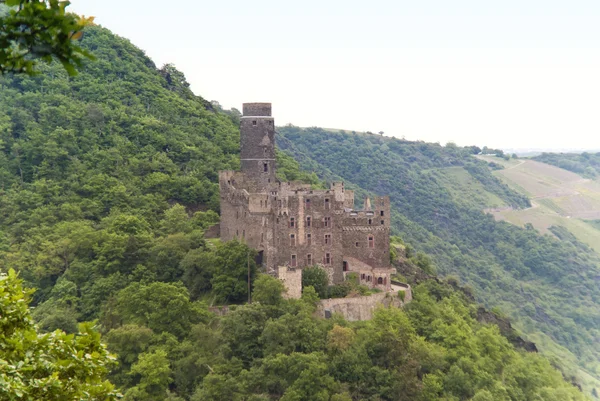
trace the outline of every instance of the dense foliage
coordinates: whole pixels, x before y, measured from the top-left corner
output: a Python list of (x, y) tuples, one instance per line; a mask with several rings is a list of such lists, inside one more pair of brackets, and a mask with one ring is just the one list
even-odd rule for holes
[(82, 37), (84, 26), (92, 24), (93, 18), (86, 18), (70, 13), (65, 10), (71, 2), (64, 0), (0, 0), (0, 74), (8, 72), (34, 74), (39, 60), (47, 62), (58, 60), (71, 76), (76, 74), (76, 68), (81, 66), (84, 58), (93, 58), (92, 54), (78, 46), (76, 40)]
[[(511, 190), (492, 175), (485, 163), (473, 158), (473, 148), (460, 148), (451, 144), (445, 146), (367, 135), (327, 131), (317, 128), (304, 129), (288, 126), (281, 127), (279, 145), (297, 158), (305, 168), (314, 170), (326, 177), (344, 180), (349, 187), (354, 186), (378, 194), (389, 194), (396, 213), (393, 220), (393, 230), (418, 249), (431, 255), (439, 273), (452, 274), (474, 287), (479, 301), (490, 307), (499, 307), (517, 321), (519, 327), (536, 340), (543, 339), (542, 349), (548, 349), (566, 359), (560, 362), (578, 364), (600, 378), (600, 350), (598, 346), (600, 321), (600, 287), (596, 284), (600, 271), (600, 256), (560, 228), (553, 229), (559, 238), (539, 234), (535, 229), (523, 229), (504, 222), (498, 222), (481, 211), (485, 208), (479, 189), (456, 196), (447, 180), (447, 171), (460, 167), (483, 185), (482, 189), (513, 207), (528, 207), (527, 199)], [(575, 355), (568, 355), (565, 348)]]
[[(87, 29), (81, 44), (98, 58), (85, 66), (76, 77), (69, 77), (60, 65), (41, 66), (42, 74), (32, 77), (6, 76), (0, 79), (0, 270), (17, 269), (28, 286), (36, 287), (33, 314), (43, 332), (59, 328), (76, 333), (78, 322), (96, 320), (110, 351), (116, 353), (119, 362), (109, 375), (128, 400), (340, 400), (360, 399), (383, 400), (538, 400), (580, 400), (583, 396), (541, 357), (514, 350), (493, 326), (481, 325), (474, 320), (474, 307), (465, 298), (434, 282), (419, 287), (408, 313), (395, 309), (379, 311), (372, 322), (350, 324), (339, 317), (325, 321), (312, 315), (319, 295), (307, 285), (303, 300), (283, 300), (280, 281), (257, 274), (253, 251), (240, 242), (221, 243), (204, 238), (205, 231), (218, 220), (217, 171), (239, 167), (239, 112), (226, 112), (194, 95), (182, 74), (169, 64), (158, 70), (138, 48), (98, 27)], [(278, 153), (281, 180), (304, 179), (321, 186), (316, 174), (300, 172), (296, 160)], [(229, 313), (219, 317), (208, 310), (207, 303), (243, 303), (248, 297), (248, 276), (256, 303), (230, 307)], [(526, 201), (493, 180), (494, 192), (511, 204), (526, 205)], [(429, 265), (422, 255), (415, 264)]]
[(20, 279), (13, 269), (6, 274), (0, 275), (0, 399), (7, 401), (77, 401), (81, 400), (96, 401), (107, 401), (116, 400), (118, 395), (112, 384), (105, 379), (110, 367), (115, 364), (114, 359), (100, 341), (100, 335), (88, 324), (81, 324), (77, 336), (70, 335), (58, 330), (52, 333), (40, 334), (33, 322), (29, 308), (30, 296), (31, 291), (24, 290)]
[(600, 153), (591, 153), (585, 152), (581, 153), (544, 153), (531, 159), (550, 164), (576, 173), (588, 178), (597, 178), (600, 174)]

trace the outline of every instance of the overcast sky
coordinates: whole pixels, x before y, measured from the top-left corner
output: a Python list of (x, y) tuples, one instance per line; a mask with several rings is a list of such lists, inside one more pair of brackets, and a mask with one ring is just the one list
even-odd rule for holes
[(386, 135), (436, 142), (509, 148), (600, 149), (600, 1), (558, 0), (453, 0), (392, 1), (364, 0), (240, 1), (72, 0), (71, 11), (96, 17), (96, 22), (129, 39), (148, 54), (157, 64), (172, 63), (185, 74), (194, 92), (209, 100), (216, 100), (226, 108), (241, 108), (241, 103), (257, 101), (272, 102), (276, 124), (338, 128), (362, 131), (384, 131)]

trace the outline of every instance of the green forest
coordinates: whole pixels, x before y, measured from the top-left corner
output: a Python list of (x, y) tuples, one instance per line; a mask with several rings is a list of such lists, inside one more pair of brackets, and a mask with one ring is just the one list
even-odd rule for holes
[[(313, 316), (319, 294), (308, 284), (301, 300), (283, 300), (281, 283), (250, 263), (252, 303), (248, 305), (247, 271), (254, 252), (241, 242), (222, 243), (204, 238), (204, 231), (219, 220), (218, 170), (239, 168), (239, 114), (193, 94), (183, 74), (171, 64), (158, 68), (139, 48), (100, 27), (87, 27), (80, 45), (96, 59), (83, 61), (79, 74), (71, 77), (60, 64), (39, 65), (39, 75), (0, 75), (0, 272), (0, 398), (11, 400), (115, 400), (117, 390), (128, 400), (508, 400), (585, 400), (584, 394), (561, 375), (562, 362), (516, 348), (495, 325), (477, 322), (477, 306), (466, 294), (439, 280), (427, 280), (414, 287), (414, 300), (404, 309), (379, 309), (372, 321), (350, 323), (337, 316), (326, 320)], [(280, 180), (305, 180), (317, 186), (339, 176), (362, 193), (391, 194), (395, 209), (395, 233), (419, 252), (413, 262), (425, 268), (428, 253), (441, 274), (455, 274), (475, 289), (477, 301), (515, 316), (526, 333), (541, 332), (579, 357), (585, 367), (598, 361), (598, 351), (592, 347), (598, 321), (597, 288), (591, 285), (597, 273), (598, 256), (562, 232), (563, 241), (497, 222), (479, 212), (477, 198), (458, 203), (437, 180), (437, 167), (462, 167), (498, 198), (515, 207), (527, 207), (530, 203), (490, 175), (487, 165), (472, 158), (473, 149), (286, 127), (280, 129), (278, 171)], [(230, 304), (230, 312), (222, 316), (212, 313), (208, 306)]]

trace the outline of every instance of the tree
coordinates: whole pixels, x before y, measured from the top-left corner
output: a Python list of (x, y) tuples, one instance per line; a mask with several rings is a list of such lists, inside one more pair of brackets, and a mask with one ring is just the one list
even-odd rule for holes
[(252, 294), (252, 301), (267, 305), (277, 305), (283, 300), (282, 293), (286, 291), (285, 287), (282, 282), (278, 279), (266, 274), (260, 274), (254, 284), (254, 288)]
[(10, 401), (25, 401), (44, 400), (48, 401), (89, 400), (117, 400), (117, 394), (113, 385), (104, 378), (114, 360), (100, 341), (100, 335), (92, 328), (91, 324), (80, 324), (78, 335), (69, 335), (59, 330), (46, 334), (39, 334), (31, 316), (29, 307), (31, 291), (23, 289), (22, 282), (13, 269), (0, 278), (0, 399)]
[(244, 302), (248, 297), (248, 275), (252, 281), (256, 273), (257, 268), (255, 261), (256, 251), (250, 248), (245, 244), (238, 241), (230, 241), (219, 246), (216, 251), (217, 258), (214, 275), (211, 282), (214, 293), (216, 295), (218, 302), (229, 303), (235, 303)]
[(327, 297), (328, 278), (327, 272), (322, 268), (318, 266), (314, 266), (303, 269), (302, 274), (302, 287), (304, 288), (310, 286), (312, 286), (321, 299)]
[(36, 73), (37, 60), (42, 60), (49, 63), (54, 59), (58, 60), (71, 76), (76, 74), (76, 67), (81, 67), (84, 59), (93, 57), (89, 52), (76, 45), (74, 41), (82, 37), (84, 27), (93, 23), (93, 17), (89, 18), (80, 17), (74, 14), (65, 12), (70, 1), (48, 0), (0, 0), (0, 6), (5, 5), (11, 7), (6, 15), (0, 17), (0, 73), (24, 73), (31, 75)]

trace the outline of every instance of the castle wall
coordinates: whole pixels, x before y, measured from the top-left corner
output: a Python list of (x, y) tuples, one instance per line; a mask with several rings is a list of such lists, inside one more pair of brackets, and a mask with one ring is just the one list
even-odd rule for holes
[[(372, 319), (375, 309), (381, 305), (384, 307), (399, 307), (403, 306), (405, 302), (400, 299), (397, 294), (385, 292), (365, 296), (350, 298), (340, 298), (321, 300), (318, 307), (317, 313), (324, 318), (329, 318), (332, 314), (337, 313), (342, 314), (347, 321), (359, 321)], [(410, 287), (406, 290), (410, 292)]]

